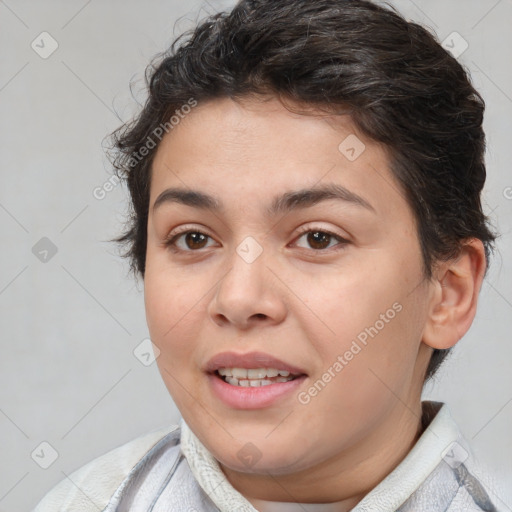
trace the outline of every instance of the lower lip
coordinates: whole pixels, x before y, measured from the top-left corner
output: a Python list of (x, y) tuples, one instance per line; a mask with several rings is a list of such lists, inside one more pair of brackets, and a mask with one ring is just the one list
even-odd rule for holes
[(229, 407), (239, 409), (257, 409), (266, 407), (272, 405), (279, 399), (291, 394), (299, 388), (307, 376), (303, 375), (287, 382), (282, 382), (256, 387), (248, 387), (236, 386), (229, 384), (215, 374), (208, 374), (207, 376), (214, 394)]

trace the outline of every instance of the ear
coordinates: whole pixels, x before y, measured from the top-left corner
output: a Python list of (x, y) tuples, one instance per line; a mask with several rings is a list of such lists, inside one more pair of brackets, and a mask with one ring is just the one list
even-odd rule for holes
[(428, 315), (424, 328), (422, 340), (425, 344), (435, 349), (446, 349), (455, 345), (464, 335), (471, 325), (475, 316), (479, 294), (485, 273), (486, 261), (483, 243), (478, 239), (468, 239), (464, 244), (459, 255), (456, 259), (445, 262), (439, 262), (432, 280), (432, 291), (429, 301)]

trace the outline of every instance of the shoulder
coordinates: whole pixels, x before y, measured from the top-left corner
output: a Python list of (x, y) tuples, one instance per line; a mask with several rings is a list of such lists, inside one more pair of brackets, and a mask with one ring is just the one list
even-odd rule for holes
[(72, 510), (76, 512), (96, 512), (105, 508), (113, 494), (140, 459), (161, 440), (172, 433), (179, 443), (180, 429), (178, 425), (172, 425), (167, 427), (149, 432), (118, 447), (98, 457), (75, 471), (60, 482), (46, 494), (36, 507), (33, 512), (54, 512), (62, 510)]
[(411, 452), (415, 455), (415, 464), (407, 468), (410, 475), (416, 471), (418, 477), (412, 487), (414, 491), (401, 507), (400, 512), (410, 512), (422, 510), (437, 510), (447, 512), (498, 512), (495, 506), (496, 498), (493, 492), (491, 476), (486, 467), (476, 456), (469, 442), (464, 438), (447, 405), (439, 402), (423, 402), (423, 425), (426, 430)]

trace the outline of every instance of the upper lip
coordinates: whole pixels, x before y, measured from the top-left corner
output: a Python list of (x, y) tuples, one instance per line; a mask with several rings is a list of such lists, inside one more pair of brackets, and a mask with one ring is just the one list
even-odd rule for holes
[(221, 368), (244, 368), (248, 369), (255, 368), (273, 368), (279, 370), (286, 370), (292, 374), (299, 375), (307, 373), (302, 369), (283, 361), (267, 353), (253, 351), (246, 353), (224, 352), (215, 355), (205, 364), (204, 371), (212, 373)]

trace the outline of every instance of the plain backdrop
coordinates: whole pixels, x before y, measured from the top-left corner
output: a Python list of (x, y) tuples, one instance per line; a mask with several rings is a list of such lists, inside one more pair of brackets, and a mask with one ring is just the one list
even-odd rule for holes
[[(106, 241), (119, 234), (127, 207), (127, 191), (123, 185), (108, 187), (111, 172), (101, 139), (131, 117), (144, 97), (143, 71), (153, 56), (168, 47), (175, 37), (209, 14), (232, 6), (234, 2), (179, 0), (52, 1), (0, 0), (0, 123), (1, 129), (0, 250), (0, 319), (1, 323), (0, 388), (0, 511), (19, 512), (30, 510), (52, 486), (88, 461), (144, 433), (177, 422), (180, 416), (160, 377), (157, 366), (139, 358), (148, 334), (144, 314), (142, 286), (129, 277), (127, 262), (121, 259), (114, 244)], [(425, 397), (446, 402), (476, 454), (503, 483), (494, 500), (502, 510), (512, 510), (512, 374), (511, 370), (512, 286), (512, 173), (512, 123), (512, 0), (398, 0), (393, 2), (406, 17), (430, 27), (442, 41), (456, 32), (458, 49), (469, 46), (458, 58), (469, 69), (475, 85), (487, 102), (486, 117), (488, 179), (484, 196), (485, 210), (502, 236), (481, 294), (478, 313), (473, 325), (433, 383), (425, 388)], [(102, 199), (95, 198), (94, 189), (108, 190)]]

